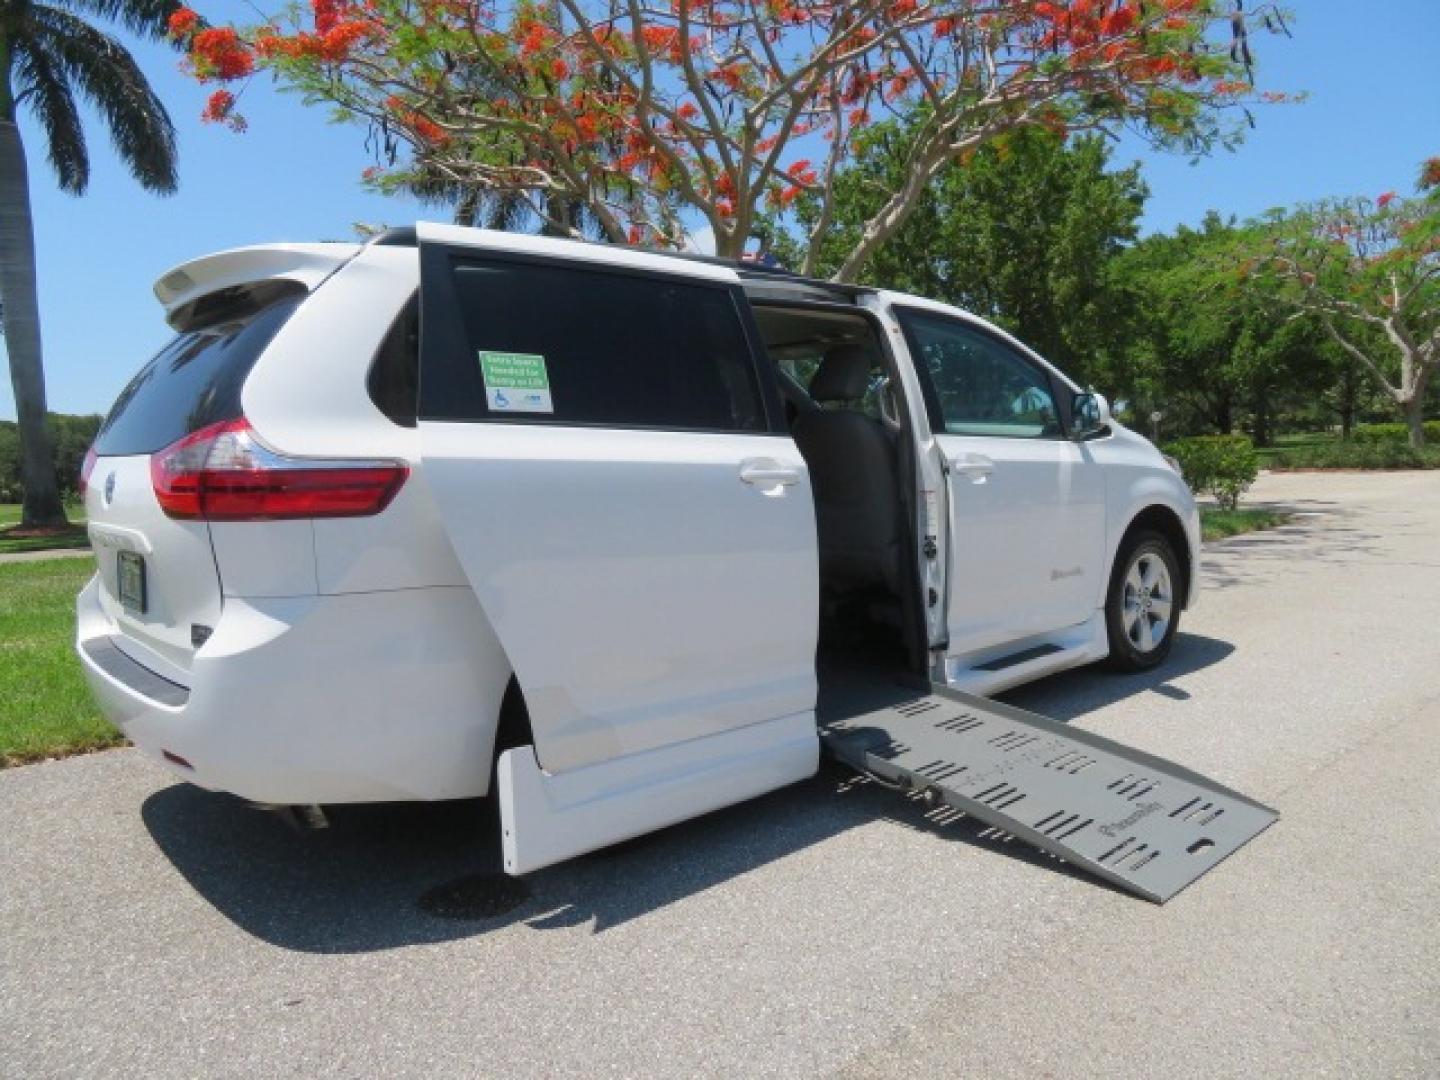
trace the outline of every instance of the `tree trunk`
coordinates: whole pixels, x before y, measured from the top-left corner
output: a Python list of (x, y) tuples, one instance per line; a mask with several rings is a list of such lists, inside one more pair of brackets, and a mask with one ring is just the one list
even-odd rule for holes
[(454, 224), (465, 227), (476, 227), (480, 206), (480, 189), (476, 187), (467, 187), (463, 191), (456, 205), (453, 215)]
[(23, 143), (11, 109), (4, 110), (12, 115), (0, 116), (0, 300), (21, 444), (21, 480), (25, 491), (21, 523), (27, 527), (65, 524), (66, 520), (56, 480), (50, 435), (48, 431), (37, 292), (33, 227)]
[(1341, 374), (1338, 403), (1342, 440), (1347, 442), (1351, 438), (1354, 425), (1359, 390), (1357, 373), (1352, 365), (1347, 364)]
[(1426, 441), (1423, 422), (1424, 418), (1424, 393), (1415, 393), (1403, 406), (1405, 419), (1409, 432), (1409, 445), (1416, 449), (1423, 449)]
[(884, 207), (867, 221), (857, 244), (845, 257), (831, 279), (842, 284), (857, 281), (871, 255), (900, 229), (913, 211), (929, 183), (951, 155), (946, 152), (944, 146), (946, 140), (937, 139), (935, 148), (915, 163), (898, 191), (893, 194)]
[(1252, 439), (1254, 444), (1258, 447), (1270, 447), (1272, 440), (1270, 417), (1270, 405), (1268, 389), (1263, 388), (1257, 391), (1253, 404)]
[(1213, 419), (1219, 433), (1223, 435), (1229, 435), (1233, 430), (1233, 416), (1232, 401), (1230, 396), (1226, 394), (1217, 399), (1214, 405), (1214, 414)]

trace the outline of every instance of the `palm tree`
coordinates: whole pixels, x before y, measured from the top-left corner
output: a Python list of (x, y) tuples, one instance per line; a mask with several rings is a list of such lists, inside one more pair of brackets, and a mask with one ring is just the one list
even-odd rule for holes
[(36, 285), (34, 239), (25, 152), (16, 118), (21, 105), (27, 108), (45, 137), (48, 159), (62, 190), (82, 195), (89, 181), (89, 158), (76, 97), (91, 103), (104, 119), (117, 152), (143, 188), (164, 194), (176, 188), (176, 147), (173, 123), (129, 52), (118, 40), (92, 25), (79, 12), (118, 24), (138, 36), (157, 40), (164, 37), (169, 16), (181, 5), (175, 0), (60, 0), (54, 5), (30, 0), (0, 0), (0, 302), (21, 440), (23, 497), (22, 524), (29, 526), (59, 525), (66, 521), (55, 478), (48, 430)]

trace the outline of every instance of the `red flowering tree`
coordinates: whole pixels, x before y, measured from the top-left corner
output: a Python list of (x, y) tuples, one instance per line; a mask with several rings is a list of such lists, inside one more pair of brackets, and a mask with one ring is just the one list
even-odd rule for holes
[(251, 27), (209, 27), (187, 10), (173, 21), (174, 34), (188, 43), (195, 76), (218, 85), (206, 117), (242, 126), (229, 86), (267, 69), (283, 83), (374, 126), (385, 145), (408, 144), (409, 159), (380, 178), (382, 185), (423, 182), (524, 200), (552, 230), (571, 231), (576, 205), (613, 241), (678, 246), (701, 218), (713, 230), (720, 255), (739, 255), (764, 215), (780, 215), (800, 192), (815, 193), (824, 208), (808, 229), (808, 248), (829, 230), (832, 183), (849, 158), (855, 131), (882, 117), (905, 119), (915, 137), (904, 180), (887, 198), (836, 276), (853, 279), (871, 252), (895, 232), (939, 169), (1005, 131), (1033, 124), (1064, 131), (1135, 125), (1161, 140), (1200, 150), (1235, 133), (1224, 113), (1254, 99), (1248, 33), (1255, 26), (1284, 29), (1283, 15), (1267, 4), (1247, 13), (1228, 0), (521, 0), (311, 0), (309, 9)]
[(1266, 249), (1246, 267), (1258, 277), (1262, 291), (1278, 295), (1296, 309), (1315, 314), (1335, 342), (1378, 381), (1408, 426), (1411, 445), (1418, 448), (1426, 443), (1423, 423), (1427, 389), (1440, 367), (1440, 157), (1422, 166), (1419, 198), (1402, 198), (1390, 191), (1374, 199), (1333, 200), (1272, 218)]

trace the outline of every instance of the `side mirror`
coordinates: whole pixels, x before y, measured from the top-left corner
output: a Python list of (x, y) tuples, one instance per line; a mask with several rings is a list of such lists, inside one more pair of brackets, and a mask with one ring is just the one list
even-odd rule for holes
[(1083, 439), (1105, 430), (1111, 422), (1112, 417), (1108, 401), (1104, 396), (1089, 392), (1073, 395), (1071, 411), (1071, 438)]

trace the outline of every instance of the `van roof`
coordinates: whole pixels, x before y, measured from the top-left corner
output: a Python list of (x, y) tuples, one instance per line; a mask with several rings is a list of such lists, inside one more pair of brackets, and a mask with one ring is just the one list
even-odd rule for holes
[[(850, 299), (859, 294), (877, 291), (870, 287), (846, 284), (805, 276), (782, 267), (697, 253), (628, 245), (618, 245), (632, 250), (683, 261), (724, 267), (734, 271), (746, 282), (761, 282), (781, 288), (792, 286), (810, 292), (821, 290), (828, 294)], [(412, 226), (387, 228), (369, 241), (372, 246), (414, 247), (418, 245), (417, 227)], [(565, 238), (564, 242), (580, 245), (617, 246), (589, 240)]]

